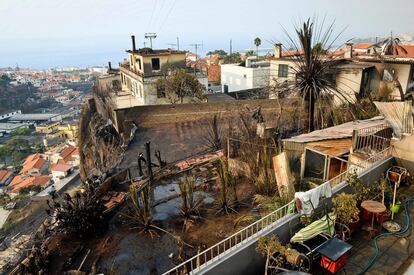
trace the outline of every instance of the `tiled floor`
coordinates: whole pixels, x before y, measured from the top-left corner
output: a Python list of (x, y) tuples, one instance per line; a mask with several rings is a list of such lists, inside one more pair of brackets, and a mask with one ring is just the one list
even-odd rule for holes
[[(378, 241), (379, 254), (375, 262), (366, 274), (404, 274), (409, 267), (414, 259), (414, 235), (412, 231), (412, 226), (414, 222), (414, 201), (413, 201), (410, 208), (411, 218), (411, 226), (402, 237), (392, 236), (381, 237)], [(363, 223), (362, 229), (354, 233), (349, 243), (353, 245), (350, 256), (344, 269), (337, 274), (358, 274), (365, 269), (368, 263), (375, 254), (374, 243), (369, 237), (368, 232), (363, 230), (364, 225)], [(407, 187), (401, 187), (399, 193), (408, 198), (410, 197), (414, 197), (414, 185)], [(401, 206), (401, 211), (394, 219), (404, 228), (406, 221), (405, 209)]]

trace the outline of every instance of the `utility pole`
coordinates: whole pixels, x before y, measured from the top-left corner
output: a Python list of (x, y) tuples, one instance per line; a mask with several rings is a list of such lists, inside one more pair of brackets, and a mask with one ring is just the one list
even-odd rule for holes
[(196, 59), (194, 69), (194, 75), (196, 75), (196, 70), (198, 59), (198, 47), (203, 45), (204, 44), (200, 44), (194, 43), (196, 44), (191, 44), (189, 45), (195, 47), (195, 51)]
[(230, 50), (229, 53), (231, 57), (232, 54), (232, 39), (230, 39)]
[(153, 46), (152, 41), (154, 39), (157, 37), (156, 33), (145, 33), (145, 38), (150, 40), (150, 48), (152, 49)]

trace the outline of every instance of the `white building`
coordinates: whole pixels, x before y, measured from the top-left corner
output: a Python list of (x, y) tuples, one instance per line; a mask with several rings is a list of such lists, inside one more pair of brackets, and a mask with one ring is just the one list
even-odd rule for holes
[(248, 57), (246, 61), (240, 64), (229, 64), (221, 65), (221, 74), (222, 92), (231, 92), (244, 90), (264, 87), (269, 84), (270, 64), (268, 61), (256, 61), (256, 57)]

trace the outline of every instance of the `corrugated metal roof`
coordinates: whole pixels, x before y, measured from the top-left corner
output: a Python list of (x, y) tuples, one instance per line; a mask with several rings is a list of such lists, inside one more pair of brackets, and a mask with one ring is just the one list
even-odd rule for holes
[(360, 120), (348, 122), (343, 124), (319, 130), (285, 139), (282, 141), (286, 141), (300, 143), (306, 143), (325, 140), (351, 138), (354, 130), (357, 130), (370, 127), (375, 127), (380, 126), (386, 124), (385, 120), (382, 116), (378, 116), (370, 119), (364, 120)]
[(393, 129), (394, 133), (397, 137), (401, 137), (403, 133), (411, 134), (413, 129), (413, 122), (412, 105), (410, 101), (404, 102), (373, 102), (379, 111), (385, 118), (386, 121), (390, 124)]
[(11, 121), (20, 121), (39, 120), (49, 120), (60, 115), (61, 114), (53, 113), (35, 113), (33, 114), (17, 114), (11, 117), (10, 120)]

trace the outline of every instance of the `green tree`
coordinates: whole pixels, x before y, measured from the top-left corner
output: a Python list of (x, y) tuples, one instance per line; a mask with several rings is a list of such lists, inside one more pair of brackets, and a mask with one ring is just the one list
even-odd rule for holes
[(254, 40), (254, 43), (256, 47), (256, 55), (259, 56), (259, 47), (261, 44), (261, 39), (258, 37), (257, 36)]
[(29, 135), (32, 131), (28, 128), (19, 128), (11, 132), (11, 135), (14, 136), (25, 135)]
[(255, 54), (253, 50), (250, 50), (246, 52), (245, 55), (247, 57), (252, 56), (256, 55)]
[(216, 54), (220, 56), (221, 57), (227, 56), (227, 52), (224, 52), (226, 51), (220, 49), (220, 50), (209, 51), (207, 54), (208, 55), (214, 55)]
[(176, 69), (171, 72), (171, 74), (163, 78), (158, 79), (155, 84), (158, 93), (160, 97), (165, 97), (173, 104), (179, 102), (183, 103), (184, 98), (187, 97), (202, 99), (205, 91), (205, 87), (201, 84), (193, 74), (189, 74), (184, 70), (180, 69)]
[(235, 52), (230, 55), (228, 55), (224, 58), (222, 60), (224, 64), (239, 63), (242, 61), (241, 54), (239, 52)]
[(0, 160), (2, 160), (5, 166), (6, 165), (7, 165), (6, 161), (8, 156), (9, 156), (10, 153), (8, 149), (10, 149), (6, 146), (1, 146), (0, 149)]
[(1, 74), (0, 81), (0, 86), (5, 86), (9, 83), (10, 83), (11, 80), (7, 75), (3, 74), (2, 76)]

